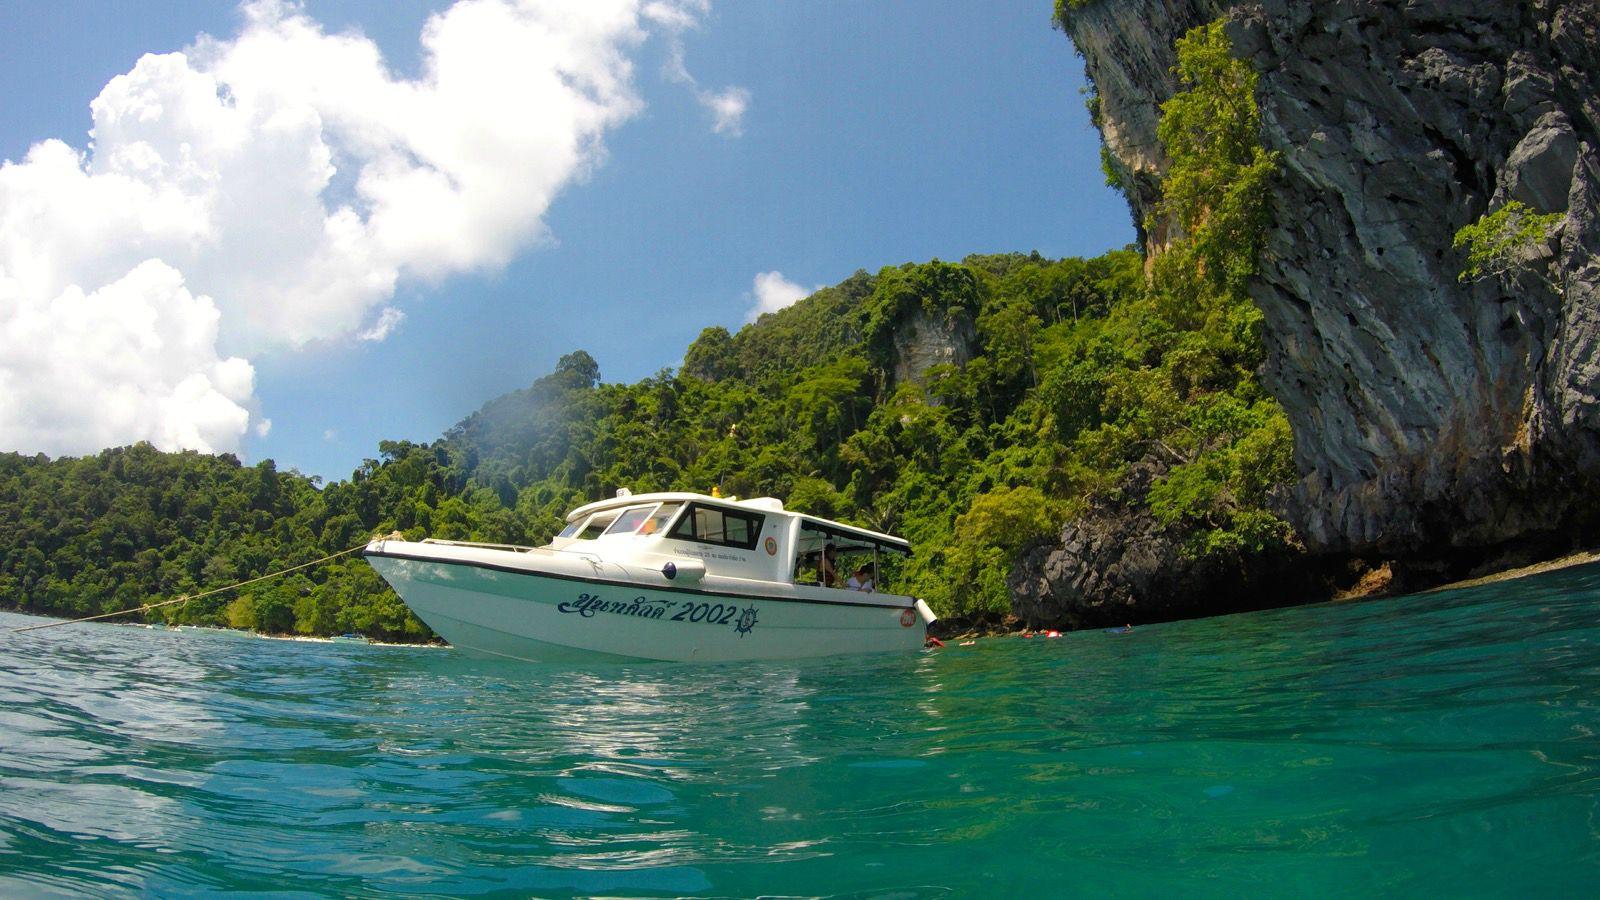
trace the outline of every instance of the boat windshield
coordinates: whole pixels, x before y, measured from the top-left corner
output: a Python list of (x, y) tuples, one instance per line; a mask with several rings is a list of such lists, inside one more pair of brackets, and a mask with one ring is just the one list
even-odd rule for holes
[(580, 522), (571, 522), (556, 535), (556, 539), (569, 538), (573, 538), (577, 533), (582, 524), (581, 520)]
[(682, 503), (664, 503), (649, 518), (640, 531), (640, 535), (650, 535), (664, 532), (668, 524), (682, 507)]
[(601, 536), (617, 517), (617, 512), (613, 510), (594, 514), (587, 521), (582, 529), (575, 537), (579, 540), (593, 540)]
[(656, 508), (655, 504), (628, 508), (620, 513), (604, 534), (610, 535), (631, 533), (639, 528)]

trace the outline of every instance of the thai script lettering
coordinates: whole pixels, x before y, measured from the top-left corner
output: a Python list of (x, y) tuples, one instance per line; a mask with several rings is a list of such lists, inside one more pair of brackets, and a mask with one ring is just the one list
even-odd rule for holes
[(666, 611), (677, 605), (674, 601), (659, 599), (650, 599), (642, 595), (629, 600), (607, 600), (595, 594), (584, 593), (579, 595), (577, 601), (567, 601), (556, 606), (560, 613), (575, 613), (585, 618), (591, 618), (597, 613), (604, 613), (653, 619), (661, 619)]

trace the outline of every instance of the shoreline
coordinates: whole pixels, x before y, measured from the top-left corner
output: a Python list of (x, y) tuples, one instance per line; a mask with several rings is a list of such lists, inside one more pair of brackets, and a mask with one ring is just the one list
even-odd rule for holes
[(364, 637), (360, 640), (352, 639), (342, 639), (340, 635), (332, 637), (247, 631), (240, 629), (222, 629), (236, 632), (240, 634), (264, 639), (297, 642), (334, 643), (389, 647), (404, 647), (438, 649), (445, 649), (451, 646), (441, 641), (435, 642), (396, 642)]
[[(1335, 595), (1286, 603), (1268, 608), (1288, 608), (1323, 603), (1344, 603), (1368, 600), (1392, 599), (1401, 596), (1422, 595), (1499, 583), (1593, 563), (1600, 563), (1600, 548), (1573, 552), (1549, 560), (1500, 570), (1486, 575), (1452, 581), (1439, 585), (1398, 594), (1387, 592), (1393, 576), (1388, 562), (1369, 572), (1356, 585)], [(930, 635), (946, 642), (1005, 636), (1032, 636), (1051, 632), (1090, 631), (1113, 626), (1096, 624), (1074, 629), (1029, 628), (1024, 621), (1011, 613), (982, 612), (969, 615), (936, 620), (929, 631)], [(1265, 608), (1219, 610), (1198, 618), (1206, 618), (1260, 610)], [(1144, 625), (1193, 619), (1197, 617), (1188, 616), (1175, 619), (1157, 619), (1131, 624)]]
[[(929, 635), (944, 641), (962, 641), (1001, 636), (1028, 636), (1047, 633), (1054, 629), (1032, 629), (1012, 613), (982, 612), (975, 614), (937, 619), (929, 629)], [(1593, 563), (1600, 563), (1600, 549), (1579, 551), (1541, 562), (1506, 569), (1482, 576), (1454, 581), (1412, 592), (1420, 595), (1489, 585)], [(162, 625), (164, 630), (180, 631), (184, 629), (227, 632), (234, 635), (284, 641), (327, 643), (361, 643), (353, 640), (342, 640), (337, 636), (318, 636), (261, 632), (215, 626)], [(1359, 585), (1334, 597), (1284, 604), (1284, 608), (1323, 602), (1339, 603), (1404, 596), (1384, 593), (1387, 579), (1379, 577), (1376, 584)], [(446, 649), (451, 646), (443, 641), (421, 642), (399, 642), (365, 638), (365, 644), (369, 646)], [(0, 611), (42, 619), (60, 619), (59, 616), (11, 607), (0, 607)], [(150, 627), (157, 623), (134, 622), (103, 622), (118, 627)], [(1103, 626), (1095, 625), (1065, 631), (1089, 631)], [(1217, 611), (1212, 615), (1229, 615), (1235, 611)], [(1384, 572), (1385, 566), (1368, 575)]]
[(210, 625), (171, 624), (137, 621), (113, 621), (81, 622), (55, 614), (22, 609), (12, 606), (0, 606), (0, 612), (37, 619), (52, 620), (59, 623), (59, 627), (75, 624), (98, 624), (119, 627), (176, 632), (187, 631), (217, 632), (231, 636), (297, 642), (364, 644), (370, 646), (428, 648), (442, 649), (449, 648), (449, 644), (440, 640), (429, 642), (409, 642), (389, 641), (361, 636), (361, 640), (343, 639), (341, 635), (324, 636), (266, 632)]
[(1424, 594), (1475, 587), (1508, 581), (1596, 562), (1600, 562), (1600, 549), (1574, 552), (1551, 560), (1508, 569), (1482, 576), (1448, 583), (1416, 592), (1420, 594)]

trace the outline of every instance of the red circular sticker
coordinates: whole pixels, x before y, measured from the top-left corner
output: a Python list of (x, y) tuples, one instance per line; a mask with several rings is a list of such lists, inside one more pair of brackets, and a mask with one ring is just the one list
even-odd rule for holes
[(909, 627), (913, 625), (916, 617), (912, 609), (908, 608), (903, 610), (900, 616), (900, 624), (904, 627)]
[(769, 536), (765, 540), (765, 546), (766, 552), (770, 555), (776, 555), (777, 549), (777, 543), (774, 537)]

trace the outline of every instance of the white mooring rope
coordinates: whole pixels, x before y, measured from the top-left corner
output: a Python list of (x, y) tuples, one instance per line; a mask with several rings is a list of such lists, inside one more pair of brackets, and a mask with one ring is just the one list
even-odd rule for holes
[[(154, 609), (214, 595), (321, 564), (364, 548), (370, 541), (363, 541), (362, 543), (319, 559), (223, 587), (192, 595), (186, 595), (173, 599), (122, 610), (74, 619), (10, 629), (12, 633), (19, 633), (115, 617), (132, 613), (141, 613)], [(378, 539), (398, 539), (402, 536), (396, 532)]]

